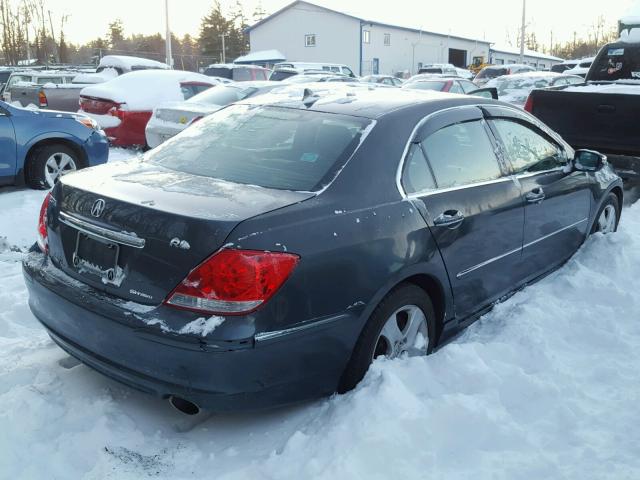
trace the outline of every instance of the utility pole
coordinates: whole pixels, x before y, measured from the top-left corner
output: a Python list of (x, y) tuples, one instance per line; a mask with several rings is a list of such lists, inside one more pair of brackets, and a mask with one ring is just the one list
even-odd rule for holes
[(521, 28), (520, 51), (520, 64), (524, 63), (525, 36), (526, 22), (526, 0), (523, 0), (522, 11), (522, 23)]
[(225, 37), (228, 35), (224, 34), (220, 34), (220, 35), (222, 42), (222, 62), (223, 64), (226, 63), (226, 59), (225, 42)]
[(171, 32), (169, 22), (169, 17), (168, 0), (165, 0), (165, 10), (166, 32), (165, 48), (166, 60), (166, 64), (170, 67), (168, 68), (173, 68), (173, 64), (171, 42)]
[(550, 35), (550, 45), (549, 54), (552, 55), (553, 55), (553, 30), (551, 30)]

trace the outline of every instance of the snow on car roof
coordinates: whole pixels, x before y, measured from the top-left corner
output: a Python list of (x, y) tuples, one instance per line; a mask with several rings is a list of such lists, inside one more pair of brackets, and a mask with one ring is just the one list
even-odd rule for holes
[(626, 80), (622, 82), (607, 84), (596, 84), (576, 85), (565, 88), (564, 91), (586, 93), (602, 93), (615, 94), (636, 95), (640, 95), (640, 81), (635, 82), (630, 80)]
[(134, 67), (145, 67), (159, 69), (168, 69), (169, 67), (164, 63), (144, 58), (138, 57), (118, 55), (107, 55), (100, 60), (99, 67), (110, 67), (130, 70)]
[(84, 96), (107, 99), (119, 103), (126, 103), (128, 109), (145, 111), (150, 110), (159, 104), (170, 101), (180, 101), (185, 99), (180, 87), (181, 83), (190, 82), (195, 82), (213, 85), (221, 83), (218, 79), (192, 72), (176, 70), (143, 70), (124, 74), (106, 82), (86, 87), (79, 93)]

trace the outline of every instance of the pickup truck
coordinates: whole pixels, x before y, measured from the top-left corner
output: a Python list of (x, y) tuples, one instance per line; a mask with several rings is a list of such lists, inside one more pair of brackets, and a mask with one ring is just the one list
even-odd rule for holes
[(524, 108), (560, 134), (574, 149), (591, 149), (604, 153), (619, 175), (626, 181), (640, 181), (640, 125), (637, 120), (640, 109), (640, 29), (635, 29), (615, 42), (606, 45), (599, 51), (586, 76), (585, 83), (531, 91)]
[(27, 107), (32, 104), (41, 109), (55, 110), (59, 111), (76, 112), (79, 107), (79, 97), (80, 91), (88, 84), (66, 83), (59, 84), (49, 83), (42, 85), (34, 85), (14, 86), (12, 90), (12, 98), (23, 106)]

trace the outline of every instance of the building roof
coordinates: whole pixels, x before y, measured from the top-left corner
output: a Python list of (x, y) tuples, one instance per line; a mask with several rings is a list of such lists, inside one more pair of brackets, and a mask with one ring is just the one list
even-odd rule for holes
[[(528, 49), (524, 49), (524, 55), (528, 57), (532, 57), (540, 59), (550, 60), (562, 62), (564, 59), (535, 51)], [(502, 45), (494, 45), (490, 48), (492, 52), (503, 53), (520, 56), (520, 48)]]
[(266, 50), (253, 52), (235, 59), (233, 63), (245, 63), (262, 62), (266, 62), (281, 61), (286, 60), (286, 56), (278, 50), (274, 49)]
[(332, 13), (344, 16), (361, 22), (362, 24), (393, 28), (416, 33), (420, 33), (442, 37), (482, 43), (489, 45), (490, 41), (440, 33), (419, 29), (395, 25), (359, 17), (302, 0), (296, 0), (277, 11), (245, 29), (246, 32), (249, 32), (257, 27), (290, 9), (300, 5), (310, 6)]

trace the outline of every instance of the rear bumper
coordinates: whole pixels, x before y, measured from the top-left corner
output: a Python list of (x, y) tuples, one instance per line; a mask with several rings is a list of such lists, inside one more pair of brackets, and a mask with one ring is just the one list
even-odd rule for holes
[[(239, 329), (242, 339), (216, 338), (216, 330), (205, 338), (193, 335), (174, 335), (163, 331), (158, 325), (148, 325), (142, 320), (159, 320), (165, 310), (177, 313), (167, 307), (152, 307), (144, 315), (125, 308), (123, 301), (107, 301), (105, 295), (67, 277), (53, 266), (43, 254), (34, 251), (25, 258), (23, 266), (31, 310), (59, 346), (88, 366), (122, 383), (163, 398), (175, 395), (189, 400), (204, 408), (219, 411), (254, 410), (292, 403), (334, 393), (352, 350), (344, 345), (353, 345), (359, 331), (357, 319), (344, 315), (311, 324), (311, 328), (293, 329), (287, 334), (246, 335), (246, 329)], [(233, 322), (235, 318), (229, 317), (224, 322)]]
[(174, 126), (169, 124), (154, 122), (153, 117), (148, 123), (145, 129), (146, 140), (148, 147), (154, 148), (176, 135), (186, 128), (186, 125), (179, 125)]

